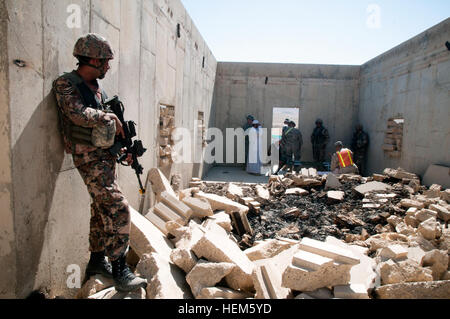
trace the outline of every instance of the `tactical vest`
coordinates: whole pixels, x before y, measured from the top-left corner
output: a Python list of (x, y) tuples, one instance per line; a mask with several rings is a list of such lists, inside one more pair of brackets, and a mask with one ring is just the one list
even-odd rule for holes
[(344, 167), (352, 166), (354, 163), (352, 158), (351, 153), (349, 149), (343, 149), (339, 152), (337, 152), (337, 153), (339, 160), (339, 164), (341, 168), (346, 168)]
[[(102, 103), (107, 100), (107, 96), (103, 89), (101, 93), (102, 95), (102, 101), (99, 101), (98, 97), (92, 91), (85, 82), (76, 72), (73, 71), (69, 73), (65, 73), (62, 77), (70, 82), (80, 95), (84, 106), (92, 108), (99, 110), (106, 111)], [(76, 144), (88, 146), (93, 147), (98, 147), (92, 144), (92, 136), (93, 128), (87, 128), (75, 125), (69, 120), (67, 124), (65, 125), (62, 120), (62, 116), (65, 116), (59, 111), (61, 126), (63, 129), (64, 134), (69, 141), (73, 144), (73, 148), (75, 150)]]

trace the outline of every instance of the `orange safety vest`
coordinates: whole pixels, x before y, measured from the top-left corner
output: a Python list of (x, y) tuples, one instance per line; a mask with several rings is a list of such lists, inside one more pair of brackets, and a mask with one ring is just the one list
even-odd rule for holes
[(354, 163), (352, 158), (351, 153), (349, 149), (343, 149), (339, 152), (337, 152), (337, 153), (339, 160), (340, 167), (343, 168), (350, 166), (352, 166)]

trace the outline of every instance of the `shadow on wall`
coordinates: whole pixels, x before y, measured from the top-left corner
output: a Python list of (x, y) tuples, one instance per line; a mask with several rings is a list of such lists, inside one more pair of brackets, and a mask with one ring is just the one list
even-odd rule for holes
[(55, 189), (56, 181), (64, 159), (64, 150), (61, 135), (59, 131), (59, 122), (55, 99), (51, 91), (37, 107), (13, 147), (12, 157), (13, 163), (14, 199), (14, 218), (16, 237), (17, 263), (17, 297), (22, 298), (29, 294), (33, 289), (45, 238), (45, 232)]

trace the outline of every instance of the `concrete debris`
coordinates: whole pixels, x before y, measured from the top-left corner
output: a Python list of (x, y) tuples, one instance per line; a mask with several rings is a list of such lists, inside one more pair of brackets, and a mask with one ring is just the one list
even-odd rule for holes
[(202, 192), (199, 192), (194, 195), (197, 198), (203, 198), (209, 201), (210, 204), (213, 210), (214, 211), (219, 210), (223, 210), (230, 214), (234, 212), (242, 212), (247, 213), (249, 209), (248, 207), (238, 203), (228, 198), (221, 196), (216, 195), (214, 194), (210, 194)]
[(152, 187), (152, 191), (158, 196), (162, 194), (160, 193), (166, 192), (175, 197), (177, 196), (171, 186), (169, 181), (159, 169), (155, 168), (154, 168), (149, 171), (148, 178), (150, 182)]
[(230, 232), (233, 230), (231, 219), (229, 214), (228, 214), (224, 211), (217, 211), (213, 216), (208, 218), (205, 222), (210, 221), (211, 221), (222, 227), (225, 231)]
[(449, 299), (450, 285), (450, 280), (445, 280), (441, 281), (415, 282), (392, 284), (379, 287), (374, 291), (379, 299)]
[(327, 194), (328, 200), (330, 203), (337, 202), (342, 202), (344, 199), (345, 193), (342, 191), (328, 191)]
[(444, 222), (448, 222), (450, 219), (450, 212), (447, 208), (440, 205), (435, 204), (431, 204), (429, 207), (430, 210), (437, 212), (437, 217), (444, 221)]
[(295, 195), (304, 196), (309, 195), (309, 193), (308, 191), (301, 188), (295, 187), (297, 188), (292, 188), (288, 189), (285, 191), (285, 195)]
[(92, 277), (82, 286), (76, 297), (76, 299), (86, 299), (91, 296), (95, 294), (113, 286), (114, 286), (114, 281), (101, 275), (96, 275)]
[(432, 271), (432, 275), (434, 280), (439, 280), (444, 278), (442, 277), (446, 274), (449, 264), (449, 260), (448, 251), (443, 251), (435, 249), (425, 254), (422, 259), (421, 264), (424, 267), (429, 267)]
[(200, 198), (188, 197), (184, 197), (182, 200), (183, 203), (189, 207), (190, 207), (193, 213), (193, 216), (199, 217), (201, 218), (215, 215), (210, 204), (208, 200)]
[(432, 271), (429, 269), (421, 267), (416, 261), (410, 260), (401, 261), (397, 263), (392, 260), (387, 260), (389, 261), (384, 262), (379, 265), (379, 269), (381, 277), (381, 281), (382, 285), (406, 282), (433, 281)]
[(389, 168), (386, 168), (383, 172), (383, 174), (389, 176), (389, 177), (401, 180), (404, 179), (419, 179), (419, 178), (416, 174), (407, 172), (401, 168), (398, 168), (397, 170)]
[(188, 273), (194, 268), (198, 261), (197, 257), (195, 255), (190, 249), (184, 248), (177, 248), (172, 251), (172, 252), (170, 257), (172, 262), (186, 273)]
[(137, 271), (145, 278), (148, 280), (147, 291), (147, 299), (192, 299), (192, 295), (185, 279), (185, 276), (179, 268), (155, 253), (143, 255), (137, 267)]
[(194, 268), (190, 271), (186, 277), (186, 280), (190, 286), (193, 294), (196, 297), (201, 294), (202, 289), (205, 288), (214, 287), (218, 283), (234, 269), (236, 265), (232, 263), (218, 263), (208, 262), (204, 260), (200, 260)]
[(432, 217), (419, 224), (418, 230), (421, 235), (426, 239), (429, 240), (433, 240), (440, 236), (441, 234), (440, 224), (437, 222), (435, 218)]
[(252, 298), (253, 294), (248, 293), (234, 290), (229, 288), (221, 287), (213, 287), (211, 288), (206, 288), (202, 289), (200, 293), (197, 297), (197, 299), (243, 299)]
[(264, 241), (259, 244), (244, 251), (248, 258), (252, 261), (270, 258), (275, 256), (285, 250), (290, 248), (292, 245), (291, 243), (274, 239)]
[(414, 207), (418, 209), (422, 209), (425, 207), (424, 203), (415, 200), (407, 199), (402, 199), (400, 202), (401, 207), (408, 208)]
[(256, 185), (256, 192), (257, 196), (256, 200), (260, 202), (261, 204), (266, 203), (270, 201), (270, 194), (269, 190), (261, 185)]
[(293, 297), (291, 289), (282, 287), (282, 278), (281, 273), (275, 266), (271, 259), (266, 259), (255, 262), (256, 267), (253, 272), (253, 280), (256, 292), (255, 299), (290, 299)]
[(343, 186), (342, 185), (337, 177), (337, 176), (332, 173), (328, 174), (326, 179), (325, 190), (332, 189), (338, 189)]
[(378, 191), (383, 191), (388, 192), (393, 188), (389, 185), (381, 182), (374, 181), (364, 184), (362, 184), (354, 188), (355, 191), (361, 195), (365, 195), (366, 193)]
[(437, 215), (438, 215), (436, 211), (429, 209), (422, 209), (418, 211), (413, 215), (416, 220), (420, 223), (425, 221), (431, 218), (436, 219)]
[(238, 200), (238, 199), (243, 197), (243, 192), (242, 188), (232, 183), (229, 183), (226, 195), (227, 195), (227, 197), (233, 200)]

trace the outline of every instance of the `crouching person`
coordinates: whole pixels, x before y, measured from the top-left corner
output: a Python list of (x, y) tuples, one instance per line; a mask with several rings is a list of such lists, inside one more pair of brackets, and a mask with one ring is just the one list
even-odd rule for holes
[(357, 165), (353, 161), (353, 155), (352, 151), (346, 148), (343, 148), (343, 142), (339, 141), (335, 143), (336, 151), (332, 156), (331, 161), (331, 171), (335, 174), (358, 174), (359, 172)]

